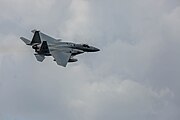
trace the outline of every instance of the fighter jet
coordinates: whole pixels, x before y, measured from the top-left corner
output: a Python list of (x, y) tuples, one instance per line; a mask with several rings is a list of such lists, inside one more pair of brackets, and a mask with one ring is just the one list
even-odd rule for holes
[(20, 38), (25, 44), (32, 47), (35, 51), (35, 53), (34, 54), (37, 60), (37, 61), (42, 62), (45, 58), (45, 56), (52, 56), (58, 65), (65, 67), (66, 67), (67, 63), (70, 62), (76, 62), (79, 60), (73, 57), (77, 55), (86, 52), (96, 52), (101, 50), (95, 47), (91, 46), (90, 46), (86, 44), (78, 44), (70, 42), (63, 42), (62, 39), (56, 39), (49, 36), (41, 32), (36, 30), (32, 30), (32, 31), (34, 34), (32, 40), (33, 41), (28, 40), (27, 38), (21, 37)]

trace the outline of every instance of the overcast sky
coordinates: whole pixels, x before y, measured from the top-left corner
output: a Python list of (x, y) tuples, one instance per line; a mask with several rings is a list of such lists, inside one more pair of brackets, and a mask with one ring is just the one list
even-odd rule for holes
[[(180, 16), (180, 0), (0, 0), (0, 120), (179, 120), (180, 118)], [(42, 63), (37, 62), (33, 54), (33, 50), (22, 42), (19, 37), (23, 36), (31, 39), (33, 34), (29, 31), (33, 29), (37, 29), (56, 38), (61, 38), (65, 41), (70, 41), (78, 43), (87, 43), (101, 49), (101, 51), (96, 53), (87, 53), (75, 57), (80, 61), (70, 64), (65, 68), (57, 65), (50, 56)]]

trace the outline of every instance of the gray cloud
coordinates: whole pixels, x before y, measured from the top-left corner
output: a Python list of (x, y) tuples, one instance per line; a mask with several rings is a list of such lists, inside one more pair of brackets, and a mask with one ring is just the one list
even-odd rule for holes
[[(180, 9), (180, 2), (177, 0), (167, 1), (169, 0), (158, 0), (160, 1), (150, 0), (145, 1), (107, 0), (62, 0), (58, 1), (54, 0), (50, 1), (44, 0), (30, 1), (16, 0), (0, 1), (0, 38), (0, 113), (0, 119), (5, 120), (13, 119), (28, 120), (57, 120), (61, 119), (68, 120), (76, 119), (93, 120), (107, 120), (111, 119), (116, 120), (122, 119), (131, 120), (146, 120), (179, 120), (179, 114), (180, 108), (179, 103), (180, 97), (178, 93), (179, 76), (180, 59), (179, 55)], [(32, 37), (30, 30), (36, 28), (44, 32), (56, 37), (62, 37), (65, 41), (86, 42), (101, 48), (100, 53), (79, 55), (79, 63), (69, 64), (67, 68), (63, 68), (56, 65), (51, 58), (47, 58), (42, 64), (35, 61), (32, 50), (24, 45), (19, 39), (20, 36), (25, 36)]]

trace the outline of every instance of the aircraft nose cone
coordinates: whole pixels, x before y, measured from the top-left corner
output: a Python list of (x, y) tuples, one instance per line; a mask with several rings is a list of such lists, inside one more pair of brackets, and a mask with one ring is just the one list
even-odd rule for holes
[(97, 48), (96, 47), (94, 51), (97, 52), (101, 50)]
[(99, 51), (101, 50), (97, 48), (97, 51)]

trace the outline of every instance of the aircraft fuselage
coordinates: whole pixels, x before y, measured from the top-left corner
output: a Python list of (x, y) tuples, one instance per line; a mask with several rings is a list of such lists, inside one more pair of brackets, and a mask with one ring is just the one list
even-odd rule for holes
[[(63, 49), (66, 48), (68, 49), (69, 48), (73, 49), (69, 52), (71, 52), (73, 56), (84, 53), (85, 52), (95, 52), (100, 51), (99, 49), (92, 46), (90, 46), (86, 44), (78, 44), (67, 42), (59, 42), (58, 44), (54, 45), (49, 45), (49, 49), (53, 50), (57, 50), (61, 51), (62, 47)], [(35, 50), (38, 54), (42, 54), (46, 56), (51, 56), (50, 52), (43, 53), (39, 53), (40, 46), (32, 46), (33, 50), (34, 48)]]

